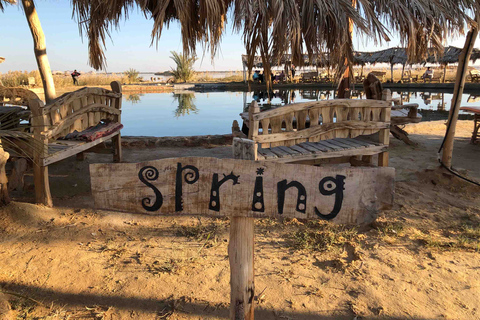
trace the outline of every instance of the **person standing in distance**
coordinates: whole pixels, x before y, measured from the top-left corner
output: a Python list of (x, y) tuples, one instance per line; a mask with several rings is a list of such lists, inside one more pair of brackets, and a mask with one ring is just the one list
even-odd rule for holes
[(74, 85), (78, 85), (78, 79), (77, 81), (78, 76), (82, 75), (78, 72), (76, 71), (78, 70), (74, 70), (74, 72), (72, 72), (71, 77), (72, 75), (73, 83)]

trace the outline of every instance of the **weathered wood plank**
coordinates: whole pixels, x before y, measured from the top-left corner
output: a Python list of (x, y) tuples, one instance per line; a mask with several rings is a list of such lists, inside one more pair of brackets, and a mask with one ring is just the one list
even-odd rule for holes
[(313, 153), (323, 152), (327, 152), (331, 150), (330, 149), (322, 146), (317, 146), (310, 142), (305, 142), (298, 145), (312, 152)]
[(386, 106), (385, 101), (377, 100), (363, 100), (341, 99), (335, 99), (331, 100), (325, 100), (312, 102), (298, 103), (284, 106), (259, 113), (254, 115), (253, 120), (260, 120), (265, 118), (269, 118), (286, 114), (292, 112), (303, 110), (308, 110), (312, 108), (327, 108), (340, 106), (348, 108), (364, 107), (367, 106), (372, 109), (381, 108), (390, 108), (390, 106)]
[(330, 143), (330, 140), (322, 140), (315, 143), (317, 145), (321, 145), (328, 148), (339, 151), (341, 150), (348, 149), (348, 148), (343, 147), (336, 145), (332, 143)]
[[(92, 191), (97, 208), (159, 215), (180, 215), (195, 214), (219, 216), (272, 217), (290, 217), (312, 219), (323, 219), (342, 224), (365, 224), (374, 220), (378, 211), (390, 207), (393, 202), (395, 169), (391, 168), (355, 168), (351, 167), (321, 168), (312, 166), (285, 164), (273, 162), (207, 158), (173, 158), (140, 163), (102, 164), (90, 164)], [(264, 200), (264, 206), (258, 205)]]
[(363, 129), (372, 131), (372, 133), (389, 127), (389, 122), (374, 122), (352, 121), (345, 121), (340, 123), (330, 123), (291, 132), (274, 133), (267, 135), (260, 135), (255, 137), (255, 141), (261, 143), (276, 142), (295, 139), (297, 140), (306, 139), (312, 136), (322, 135), (326, 135), (329, 133), (340, 130), (358, 129), (365, 130)]
[(290, 148), (298, 152), (299, 153), (308, 155), (307, 154), (315, 153), (313, 152), (303, 148), (299, 145), (294, 145), (289, 147)]
[(258, 151), (258, 153), (265, 157), (267, 159), (273, 159), (278, 158), (278, 156), (267, 148), (259, 148)]
[(272, 147), (274, 148), (270, 148), (270, 151), (277, 155), (277, 156), (281, 158), (288, 157), (292, 157), (292, 154), (288, 152), (287, 152), (279, 147)]

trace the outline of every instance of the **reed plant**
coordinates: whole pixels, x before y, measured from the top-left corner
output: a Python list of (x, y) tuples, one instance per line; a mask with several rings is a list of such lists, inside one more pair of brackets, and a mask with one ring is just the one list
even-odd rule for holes
[[(6, 73), (0, 75), (0, 84), (6, 87), (32, 86), (32, 82), (29, 83), (29, 78), (34, 78), (34, 85), (41, 87), (42, 85), (40, 74), (37, 69), (34, 71), (9, 71)], [(123, 74), (82, 74), (78, 79), (78, 86), (91, 86), (108, 85), (113, 81), (119, 81), (122, 83), (126, 83), (128, 78)], [(57, 74), (53, 76), (55, 87), (56, 89), (72, 86), (73, 82), (72, 77), (68, 74)]]
[(25, 86), (29, 84), (28, 78), (34, 78), (36, 84), (38, 85), (42, 84), (40, 74), (37, 70), (34, 71), (9, 71), (4, 74), (0, 74), (0, 84), (6, 87), (14, 87)]

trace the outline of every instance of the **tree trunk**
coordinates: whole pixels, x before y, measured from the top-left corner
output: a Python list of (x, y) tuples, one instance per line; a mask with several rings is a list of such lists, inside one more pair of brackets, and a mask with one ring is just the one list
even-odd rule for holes
[[(468, 33), (466, 39), (464, 47), (460, 56), (458, 64), (452, 104), (447, 125), (447, 130), (444, 142), (442, 158), (442, 164), (448, 168), (451, 168), (452, 162), (452, 157), (456, 123), (458, 119), (459, 110), (465, 82), (470, 56), (474, 46), (478, 33), (478, 27), (474, 25)], [(476, 17), (477, 23), (480, 17)]]
[(31, 31), (34, 43), (34, 51), (42, 81), (45, 94), (46, 103), (50, 102), (57, 97), (56, 96), (55, 88), (52, 74), (46, 51), (45, 37), (41, 25), (33, 0), (22, 0), (22, 3), (28, 24)]

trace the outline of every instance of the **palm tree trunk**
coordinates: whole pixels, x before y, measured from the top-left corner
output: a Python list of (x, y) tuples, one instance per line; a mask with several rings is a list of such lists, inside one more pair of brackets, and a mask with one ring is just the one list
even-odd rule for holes
[(22, 4), (24, 9), (27, 21), (31, 31), (34, 43), (34, 51), (38, 67), (42, 80), (46, 101), (48, 103), (56, 98), (55, 88), (52, 74), (46, 51), (45, 37), (41, 25), (33, 0), (22, 0)]

